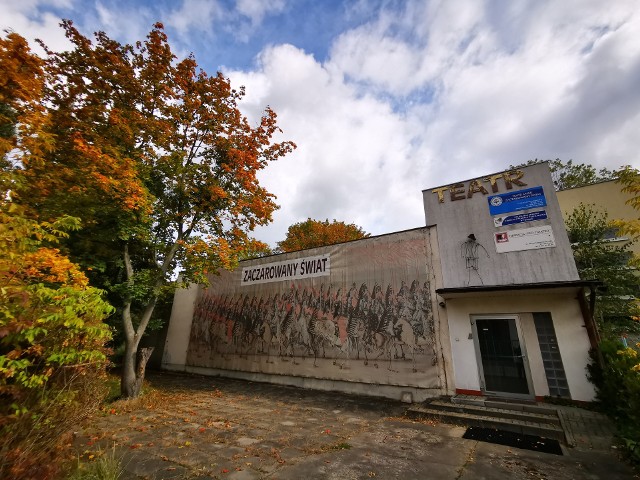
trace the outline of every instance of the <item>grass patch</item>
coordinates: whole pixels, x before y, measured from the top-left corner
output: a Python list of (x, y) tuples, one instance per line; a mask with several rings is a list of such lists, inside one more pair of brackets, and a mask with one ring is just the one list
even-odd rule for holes
[(332, 445), (328, 448), (331, 450), (347, 450), (352, 448), (353, 447), (349, 444), (345, 442), (341, 442), (334, 445)]
[(116, 480), (120, 479), (124, 471), (122, 464), (121, 459), (116, 457), (115, 452), (115, 445), (110, 453), (105, 453), (101, 451), (97, 452), (94, 459), (82, 460), (78, 460), (78, 464), (76, 469), (68, 478), (68, 480)]
[(111, 403), (119, 399), (121, 395), (120, 380), (119, 375), (109, 374), (105, 383), (105, 385), (108, 389), (108, 392), (104, 401), (105, 405)]

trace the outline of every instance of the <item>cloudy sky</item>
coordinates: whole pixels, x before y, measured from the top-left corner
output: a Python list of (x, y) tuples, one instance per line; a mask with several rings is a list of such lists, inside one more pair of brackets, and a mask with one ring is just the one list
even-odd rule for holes
[(245, 85), (247, 93), (241, 108), (254, 121), (268, 104), (276, 111), (285, 136), (299, 145), (295, 153), (269, 167), (261, 177), (264, 185), (277, 196), (281, 206), (271, 225), (256, 232), (256, 237), (273, 245), (284, 238), (288, 225), (308, 218), (353, 221), (374, 235), (425, 225), (421, 190), (494, 172), (531, 159), (560, 159), (612, 168), (627, 164), (640, 168), (640, 7), (637, 0), (530, 0), (489, 1), (473, 0), (147, 0), (0, 0), (0, 28), (11, 29), (31, 40), (41, 38), (50, 48), (61, 49), (67, 45), (58, 24), (61, 18), (71, 19), (86, 36), (99, 29), (123, 43), (142, 39), (157, 20), (163, 22), (175, 51), (184, 56), (193, 51), (199, 64), (210, 74), (219, 69), (237, 85)]

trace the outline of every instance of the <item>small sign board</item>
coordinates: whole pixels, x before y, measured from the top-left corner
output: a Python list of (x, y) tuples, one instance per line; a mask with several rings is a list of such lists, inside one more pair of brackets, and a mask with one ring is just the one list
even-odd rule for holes
[(547, 205), (545, 196), (541, 185), (536, 187), (495, 195), (488, 197), (489, 210), (492, 216), (501, 215), (506, 213), (542, 207)]
[(540, 210), (538, 211), (530, 212), (526, 213), (495, 217), (494, 222), (495, 227), (499, 227), (516, 224), (544, 220), (548, 218), (546, 210)]
[(497, 253), (502, 253), (556, 247), (556, 244), (551, 225), (541, 225), (543, 226), (498, 232), (493, 235)]

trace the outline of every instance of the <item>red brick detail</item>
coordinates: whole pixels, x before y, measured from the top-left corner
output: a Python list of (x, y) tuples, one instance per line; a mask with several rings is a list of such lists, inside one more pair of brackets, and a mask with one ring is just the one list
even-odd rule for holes
[(482, 396), (483, 394), (481, 391), (475, 390), (460, 389), (456, 389), (456, 394), (465, 395), (469, 395)]

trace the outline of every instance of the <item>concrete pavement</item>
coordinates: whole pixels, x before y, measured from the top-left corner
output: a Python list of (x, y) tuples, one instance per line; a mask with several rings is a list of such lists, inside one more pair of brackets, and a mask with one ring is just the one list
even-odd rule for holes
[[(116, 402), (111, 409), (92, 419), (76, 438), (77, 452), (87, 458), (99, 449), (108, 452), (115, 444), (115, 455), (123, 461), (125, 479), (212, 478), (238, 480), (268, 479), (273, 480), (424, 479), (636, 479), (631, 468), (618, 459), (617, 450), (612, 447), (612, 429), (599, 415), (577, 409), (566, 409), (576, 440), (576, 448), (563, 448), (565, 455), (559, 456), (496, 445), (461, 438), (466, 428), (427, 421), (412, 421), (403, 416), (408, 405), (387, 400), (219, 378), (150, 372), (148, 380), (157, 390), (147, 398), (130, 402)], [(581, 414), (593, 424), (587, 430), (581, 429)]]

